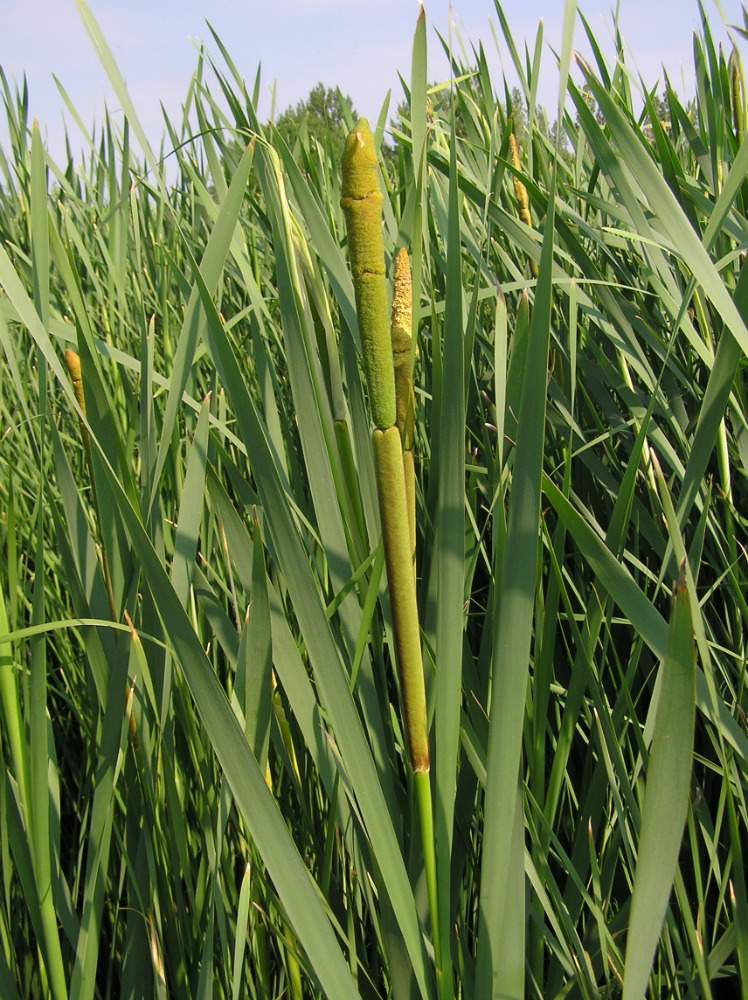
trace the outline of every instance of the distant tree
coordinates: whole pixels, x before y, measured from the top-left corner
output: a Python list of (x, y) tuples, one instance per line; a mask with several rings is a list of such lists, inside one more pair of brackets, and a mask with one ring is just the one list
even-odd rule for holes
[[(441, 87), (437, 84), (432, 84), (428, 86), (427, 97), (427, 122), (432, 123), (436, 118), (447, 124), (451, 124), (454, 103), (455, 132), (458, 137), (464, 138), (466, 134), (462, 110), (458, 101), (453, 102), (453, 87)], [(409, 126), (411, 115), (409, 99), (399, 103), (394, 118), (390, 122), (390, 127), (400, 130), (409, 130)]]
[[(598, 105), (594, 96), (590, 88), (586, 86), (581, 90), (581, 95), (585, 103), (595, 118), (598, 124), (602, 126), (605, 124), (604, 114)], [(580, 124), (580, 116), (578, 111), (576, 117), (576, 123)]]
[[(427, 99), (427, 121), (430, 125), (437, 119), (451, 127), (453, 106), (454, 105), (455, 134), (460, 138), (465, 138), (467, 134), (459, 101), (453, 103), (453, 90), (450, 86), (438, 89), (439, 84), (432, 84), (428, 86)], [(389, 128), (393, 131), (409, 133), (411, 116), (410, 100), (405, 99), (398, 104), (394, 117), (390, 119)], [(388, 142), (383, 140), (382, 147), (382, 152), (386, 166), (393, 177), (397, 158), (396, 147)]]
[[(511, 103), (508, 110), (512, 117), (514, 134), (519, 146), (523, 145), (527, 133), (528, 121), (527, 105), (520, 89), (515, 86), (511, 93)], [(559, 130), (558, 121), (549, 122), (546, 110), (542, 105), (536, 105), (534, 120), (535, 125), (541, 133), (549, 138), (551, 142), (555, 144), (556, 134)], [(568, 148), (568, 140), (566, 134), (562, 129), (559, 136), (559, 144), (562, 152), (566, 152)]]
[(277, 118), (276, 125), (281, 135), (289, 145), (293, 145), (301, 129), (305, 128), (308, 135), (318, 140), (322, 145), (329, 144), (336, 161), (340, 160), (348, 130), (346, 122), (346, 110), (355, 118), (357, 117), (351, 98), (340, 94), (339, 90), (325, 87), (320, 81), (310, 92), (307, 98), (288, 108)]
[(515, 86), (511, 93), (511, 105), (509, 109), (513, 122), (513, 129), (516, 140), (521, 145), (523, 144), (527, 130), (527, 108), (525, 100), (519, 87)]
[[(665, 131), (669, 132), (671, 123), (670, 114), (670, 107), (665, 92), (662, 95), (652, 94), (651, 99), (655, 115)], [(651, 127), (651, 119), (648, 115), (648, 123)]]
[[(666, 93), (664, 92), (659, 96), (655, 93), (650, 93), (650, 99), (654, 115), (665, 133), (672, 136), (672, 126), (670, 108)], [(645, 118), (643, 126), (643, 133), (649, 142), (654, 142), (654, 134), (652, 121), (653, 115), (648, 112)]]
[(694, 127), (698, 127), (699, 123), (698, 105), (695, 99), (691, 99), (686, 102), (685, 108), (686, 116)]
[(562, 154), (568, 154), (568, 138), (564, 129), (558, 120), (549, 121), (546, 109), (541, 105), (536, 105), (535, 121), (538, 131), (543, 135), (555, 146), (558, 136), (558, 143), (559, 149)]
[(567, 133), (558, 119), (554, 119), (550, 126), (549, 138), (555, 147), (558, 137), (558, 147), (561, 153), (568, 154), (569, 150)]

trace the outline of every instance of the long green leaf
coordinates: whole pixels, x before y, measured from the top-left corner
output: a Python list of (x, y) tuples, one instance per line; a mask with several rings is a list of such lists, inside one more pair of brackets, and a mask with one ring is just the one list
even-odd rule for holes
[(512, 850), (527, 683), (528, 679), (538, 554), (541, 479), (546, 410), (546, 386), (551, 314), (555, 203), (551, 192), (545, 226), (535, 303), (532, 317), (519, 420), (501, 590), (501, 602), (494, 627), (493, 669), (480, 898), (480, 918), (475, 996), (480, 1000), (497, 1000), (502, 996), (520, 996), (525, 991), (515, 973), (520, 966), (515, 955), (504, 953), (501, 934), (506, 911), (511, 864), (516, 863)]
[(623, 1000), (639, 1000), (645, 993), (654, 955), (670, 896), (688, 806), (693, 749), (695, 705), (695, 655), (689, 596), (683, 567), (674, 594), (660, 693), (649, 761), (626, 949)]
[(435, 732), (436, 764), (435, 828), (437, 845), (438, 880), (441, 898), (439, 931), (446, 970), (451, 949), (452, 904), (449, 895), (457, 761), (459, 747), (462, 668), (465, 542), (464, 496), (465, 470), (464, 334), (463, 327), (460, 225), (460, 197), (457, 184), (456, 141), (453, 131), (450, 156), (451, 162), (446, 285), (443, 344), (444, 376), (441, 387), (439, 441), (440, 454), (436, 534), (433, 556), (437, 577), (436, 676)]

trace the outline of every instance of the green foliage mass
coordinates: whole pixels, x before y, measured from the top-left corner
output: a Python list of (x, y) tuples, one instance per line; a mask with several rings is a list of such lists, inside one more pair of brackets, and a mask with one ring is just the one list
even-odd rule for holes
[[(376, 491), (372, 431), (338, 161), (329, 128), (345, 132), (346, 106), (318, 87), (319, 111), (284, 133), (258, 119), (259, 77), (251, 87), (219, 39), (201, 54), (178, 121), (167, 121), (162, 151), (152, 150), (107, 43), (83, 0), (75, 2), (122, 109), (84, 138), (85, 156), (53, 159), (32, 119), (33, 96), (0, 83), (10, 140), (0, 153), (0, 989), (1, 1000), (240, 1000), (620, 1000), (748, 999), (748, 561), (748, 157), (740, 31), (732, 54), (720, 48), (704, 12), (694, 42), (695, 94), (687, 104), (665, 82), (666, 118), (655, 83), (641, 98), (623, 55), (610, 65), (594, 42), (591, 66), (570, 65), (574, 30), (593, 36), (570, 1), (560, 62), (565, 153), (534, 109), (546, 40), (520, 53), (499, 3), (495, 38), (513, 82), (491, 74), (482, 46), (455, 45), (451, 85), (429, 87), (425, 13), (417, 20), (407, 98), (388, 164), (379, 142), (390, 112), (384, 102), (369, 152), (387, 280), (403, 246), (412, 262), (416, 593), (428, 721), (430, 773), (410, 768)], [(78, 354), (85, 413), (64, 361)], [(508, 146), (526, 108), (518, 161)]]
[(357, 118), (351, 97), (344, 97), (338, 89), (328, 88), (320, 81), (310, 92), (307, 98), (298, 102), (295, 107), (290, 105), (277, 119), (276, 127), (286, 143), (292, 146), (300, 136), (318, 141), (323, 146), (333, 162), (340, 162), (351, 119)]

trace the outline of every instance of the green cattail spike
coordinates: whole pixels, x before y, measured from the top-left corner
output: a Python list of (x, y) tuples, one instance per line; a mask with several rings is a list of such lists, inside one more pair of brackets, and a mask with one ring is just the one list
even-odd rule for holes
[(342, 159), (342, 206), (346, 217), (349, 250), (366, 373), (375, 427), (373, 438), (377, 487), (395, 646), (411, 764), (415, 773), (429, 772), (428, 726), (409, 518), (400, 430), (397, 425), (395, 370), (402, 369), (407, 377), (405, 412), (409, 404), (410, 383), (410, 295), (402, 279), (403, 268), (408, 271), (407, 255), (399, 261), (395, 310), (397, 331), (394, 358), (388, 311), (382, 231), (382, 197), (378, 186), (377, 161), (371, 132), (365, 119), (361, 119), (348, 137)]
[(395, 425), (384, 431), (375, 430), (373, 436), (379, 502), (389, 593), (393, 616), (393, 628), (411, 764), (415, 773), (428, 772), (430, 767), (427, 714), (418, 615), (411, 556), (410, 534), (406, 513), (406, 497), (400, 432)]
[[(513, 181), (515, 196), (518, 205), (520, 220), (532, 229), (532, 219), (529, 207), (529, 202), (526, 187), (518, 177), (514, 176)], [(518, 171), (522, 169), (519, 151), (514, 133), (510, 133), (508, 138), (511, 162), (514, 169)], [(537, 262), (531, 258), (530, 267), (533, 277), (537, 277), (538, 273)]]
[(396, 417), (395, 390), (389, 322), (382, 228), (382, 196), (379, 188), (377, 159), (373, 138), (366, 119), (361, 119), (347, 138), (342, 160), (342, 190), (341, 205), (345, 214), (348, 237), (348, 247), (354, 283), (358, 319), (367, 381), (374, 424), (380, 429), (386, 429), (394, 425)]

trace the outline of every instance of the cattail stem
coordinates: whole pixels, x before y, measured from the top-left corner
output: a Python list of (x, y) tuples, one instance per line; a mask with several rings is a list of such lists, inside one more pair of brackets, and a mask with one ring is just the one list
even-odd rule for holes
[(438, 992), (440, 999), (451, 996), (450, 984), (445, 977), (440, 936), (439, 905), (433, 808), (430, 775), (430, 760), (427, 713), (410, 528), (407, 512), (406, 483), (400, 434), (396, 425), (384, 431), (375, 428), (373, 435), (377, 487), (394, 636), (409, 753), (414, 775), (430, 913)]
[(427, 890), (432, 927), (432, 938), (434, 950), (438, 992), (439, 997), (448, 996), (450, 991), (445, 991), (443, 957), (441, 953), (441, 940), (438, 921), (439, 903), (432, 798), (430, 776), (429, 772), (417, 772), (414, 777), (421, 824), (421, 832)]

